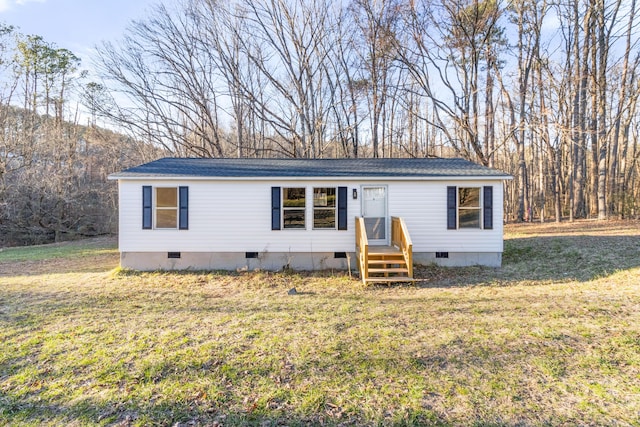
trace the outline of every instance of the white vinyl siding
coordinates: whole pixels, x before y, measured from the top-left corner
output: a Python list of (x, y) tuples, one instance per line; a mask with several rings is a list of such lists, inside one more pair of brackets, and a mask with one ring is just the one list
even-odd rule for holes
[[(502, 181), (476, 181), (434, 181), (424, 182), (390, 183), (388, 195), (389, 199), (389, 215), (403, 217), (412, 240), (414, 252), (503, 252), (503, 204)], [(447, 229), (447, 187), (452, 185), (463, 187), (474, 187), (493, 186), (493, 221), (494, 227), (491, 231), (480, 228), (472, 228), (452, 230)]]
[[(399, 181), (381, 182), (362, 180), (295, 181), (263, 180), (259, 182), (220, 180), (169, 180), (163, 181), (119, 180), (120, 221), (119, 238), (121, 252), (167, 252), (171, 251), (218, 252), (349, 252), (355, 251), (354, 218), (360, 215), (362, 185), (383, 185), (387, 187), (388, 215), (404, 218), (413, 242), (414, 252), (502, 252), (503, 216), (502, 180), (412, 181)], [(313, 229), (312, 220), (307, 220), (305, 229), (271, 230), (271, 190), (274, 186), (283, 188), (304, 187), (306, 192), (305, 218), (314, 218), (313, 189), (347, 187), (347, 210), (348, 230)], [(166, 229), (162, 230), (143, 230), (141, 226), (143, 184), (158, 187), (189, 186), (189, 230)], [(493, 186), (493, 230), (469, 229), (447, 230), (447, 186), (472, 187)], [(352, 199), (353, 189), (357, 189), (358, 199)]]

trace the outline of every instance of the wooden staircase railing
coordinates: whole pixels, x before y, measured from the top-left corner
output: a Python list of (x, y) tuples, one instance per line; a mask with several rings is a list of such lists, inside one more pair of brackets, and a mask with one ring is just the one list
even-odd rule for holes
[(392, 246), (369, 246), (363, 217), (356, 217), (356, 252), (360, 274), (363, 283), (380, 282), (407, 282), (414, 281), (413, 274), (412, 243), (405, 223), (402, 218), (392, 217), (391, 238)]
[(408, 276), (413, 279), (412, 242), (407, 229), (406, 224), (402, 218), (396, 217), (392, 217), (392, 228), (391, 226), (392, 236), (391, 240), (392, 244), (402, 251), (405, 259), (408, 270)]
[(364, 223), (364, 218), (360, 217), (356, 217), (355, 225), (356, 233), (356, 255), (358, 259), (358, 266), (360, 273), (361, 278), (365, 284), (368, 277), (368, 253), (369, 247), (368, 240)]

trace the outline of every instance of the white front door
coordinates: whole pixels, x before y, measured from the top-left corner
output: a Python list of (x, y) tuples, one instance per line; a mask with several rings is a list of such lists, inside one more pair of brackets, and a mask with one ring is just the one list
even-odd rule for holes
[(387, 202), (387, 188), (384, 186), (362, 186), (362, 216), (363, 216), (369, 244), (376, 245), (388, 245), (388, 239)]

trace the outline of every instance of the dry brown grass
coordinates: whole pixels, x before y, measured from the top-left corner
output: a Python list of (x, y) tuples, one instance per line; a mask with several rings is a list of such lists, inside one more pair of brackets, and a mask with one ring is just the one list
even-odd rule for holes
[[(65, 244), (50, 257), (43, 248), (37, 255), (0, 253), (0, 423), (35, 425), (173, 425), (177, 423), (203, 425), (636, 425), (640, 424), (640, 234), (638, 223), (576, 223), (507, 226), (504, 268), (448, 269), (431, 266), (419, 268), (419, 286), (366, 287), (346, 275), (266, 273), (136, 273), (114, 270), (118, 257), (111, 242)], [(300, 295), (286, 295), (295, 285)]]
[(579, 220), (572, 222), (559, 222), (508, 224), (505, 228), (505, 239), (512, 239), (521, 236), (532, 236), (536, 237), (545, 236), (567, 236), (574, 235), (583, 236), (587, 235), (602, 236), (637, 236), (640, 229), (640, 220), (610, 220), (606, 221), (592, 220)]

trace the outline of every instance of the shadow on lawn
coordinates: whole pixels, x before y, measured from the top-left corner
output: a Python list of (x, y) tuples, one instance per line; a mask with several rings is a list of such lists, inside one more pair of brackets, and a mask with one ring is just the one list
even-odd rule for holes
[[(0, 421), (9, 424), (26, 424), (87, 425), (110, 425), (121, 426), (144, 425), (167, 426), (255, 426), (266, 427), (270, 426), (355, 425), (374, 425), (383, 423), (383, 420), (371, 420), (363, 414), (357, 413), (348, 414), (341, 412), (332, 405), (325, 405), (315, 413), (304, 415), (295, 413), (295, 408), (288, 407), (285, 411), (269, 408), (270, 401), (260, 403), (249, 400), (241, 408), (230, 410), (221, 405), (198, 398), (176, 401), (153, 402), (153, 398), (146, 400), (123, 395), (123, 401), (107, 401), (88, 398), (72, 403), (61, 403), (42, 399), (35, 395), (17, 398), (0, 392)], [(451, 425), (430, 409), (419, 410), (406, 408), (399, 416), (400, 420), (392, 425)]]
[(491, 268), (478, 266), (462, 268), (446, 268), (433, 265), (417, 267), (416, 272), (419, 286), (430, 287), (446, 287), (476, 285), (503, 284), (518, 282), (542, 282), (587, 281), (607, 276), (619, 271), (640, 267), (640, 238), (636, 236), (554, 236), (546, 237), (516, 238), (505, 240), (502, 268)]

